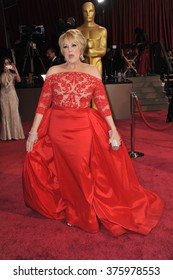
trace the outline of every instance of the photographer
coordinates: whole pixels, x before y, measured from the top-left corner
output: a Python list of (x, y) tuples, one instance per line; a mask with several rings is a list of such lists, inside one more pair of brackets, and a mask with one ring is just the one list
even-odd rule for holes
[(1, 123), (2, 121), (0, 139), (3, 140), (12, 140), (23, 139), (25, 138), (20, 118), (18, 109), (19, 101), (16, 93), (15, 86), (15, 81), (20, 83), (21, 79), (20, 76), (16, 67), (15, 64), (11, 63), (10, 59), (6, 57), (4, 57), (2, 61), (3, 67), (3, 71), (0, 77), (1, 92), (0, 96), (1, 112)]

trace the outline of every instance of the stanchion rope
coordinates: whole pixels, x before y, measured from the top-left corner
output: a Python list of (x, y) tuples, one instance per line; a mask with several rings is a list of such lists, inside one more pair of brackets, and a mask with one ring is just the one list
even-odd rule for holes
[(165, 126), (160, 128), (158, 127), (153, 126), (150, 124), (149, 123), (144, 116), (143, 112), (142, 111), (140, 103), (138, 98), (134, 93), (133, 96), (135, 98), (138, 109), (141, 117), (146, 125), (150, 128), (155, 130), (162, 131), (167, 129), (171, 127), (172, 125), (173, 127), (173, 123), (171, 123)]

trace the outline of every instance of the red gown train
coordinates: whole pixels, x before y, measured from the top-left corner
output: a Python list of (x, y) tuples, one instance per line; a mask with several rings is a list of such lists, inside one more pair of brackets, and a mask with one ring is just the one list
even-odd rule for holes
[[(32, 152), (26, 154), (23, 173), (23, 181), (24, 199), (27, 206), (37, 211), (48, 218), (61, 219), (65, 218), (68, 223), (93, 233), (99, 231), (99, 223), (101, 223), (111, 232), (117, 236), (123, 234), (128, 230), (147, 235), (157, 223), (163, 209), (163, 203), (158, 195), (142, 187), (139, 183), (129, 155), (123, 142), (119, 151), (112, 150), (108, 142), (109, 138), (108, 133), (109, 128), (104, 118), (111, 113), (102, 81), (86, 73), (70, 72), (51, 75), (47, 78), (44, 84), (37, 109), (37, 113), (44, 114), (38, 133), (38, 140), (34, 147)], [(93, 96), (98, 110), (90, 109), (90, 103)]]

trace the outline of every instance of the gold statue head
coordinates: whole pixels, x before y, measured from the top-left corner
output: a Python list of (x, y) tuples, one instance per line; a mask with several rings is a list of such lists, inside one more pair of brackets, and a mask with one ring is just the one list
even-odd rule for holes
[(82, 12), (83, 14), (84, 22), (91, 23), (89, 22), (94, 22), (95, 14), (95, 7), (93, 3), (91, 2), (85, 2), (82, 6)]
[(72, 40), (76, 43), (79, 44), (80, 50), (82, 55), (86, 47), (86, 39), (81, 32), (77, 29), (70, 29), (68, 30), (60, 36), (59, 41), (59, 45), (62, 53), (63, 55), (63, 46), (65, 39)]

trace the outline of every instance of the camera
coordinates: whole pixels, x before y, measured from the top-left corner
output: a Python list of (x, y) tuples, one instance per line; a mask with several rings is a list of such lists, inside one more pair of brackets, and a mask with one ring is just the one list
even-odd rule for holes
[(12, 65), (6, 65), (6, 68), (10, 70), (11, 69), (13, 68)]

